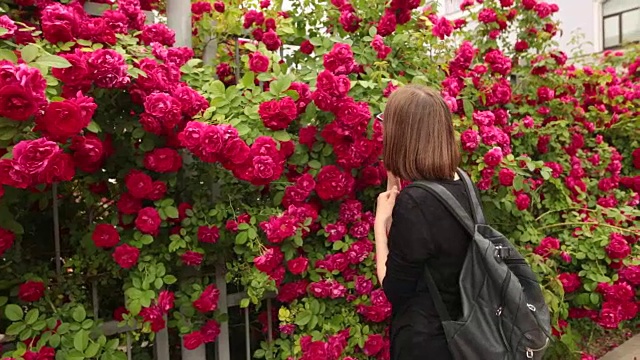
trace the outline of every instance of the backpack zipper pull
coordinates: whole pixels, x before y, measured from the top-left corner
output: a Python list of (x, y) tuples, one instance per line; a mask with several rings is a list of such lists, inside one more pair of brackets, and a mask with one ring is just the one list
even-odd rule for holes
[(527, 359), (533, 359), (534, 355), (533, 350), (529, 348), (527, 348), (526, 351), (526, 355)]

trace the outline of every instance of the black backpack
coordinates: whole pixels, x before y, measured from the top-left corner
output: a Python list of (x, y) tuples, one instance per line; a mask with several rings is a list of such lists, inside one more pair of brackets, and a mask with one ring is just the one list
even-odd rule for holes
[(425, 181), (414, 182), (411, 186), (422, 188), (435, 196), (457, 219), (472, 237), (460, 277), (459, 284), (462, 298), (463, 314), (461, 319), (451, 319), (429, 270), (425, 266), (425, 280), (441, 320), (451, 353), (456, 360), (488, 359), (487, 360), (541, 359), (551, 339), (550, 314), (535, 274), (515, 247), (500, 233), (485, 223), (483, 211), (474, 187), (468, 175), (459, 169), (458, 174), (464, 183), (470, 199), (473, 219), (452, 194), (444, 187), (437, 183)]

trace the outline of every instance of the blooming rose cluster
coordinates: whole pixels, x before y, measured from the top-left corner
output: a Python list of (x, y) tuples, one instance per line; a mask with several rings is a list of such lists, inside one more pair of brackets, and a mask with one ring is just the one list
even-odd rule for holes
[(24, 189), (40, 184), (51, 184), (55, 182), (68, 181), (72, 179), (75, 173), (73, 158), (70, 154), (65, 153), (61, 147), (56, 143), (43, 138), (33, 140), (25, 140), (21, 141), (12, 148), (12, 159), (0, 159), (0, 173), (4, 174), (0, 179), (0, 185), (5, 185), (17, 188)]
[(246, 29), (254, 28), (251, 32), (252, 35), (255, 40), (263, 42), (266, 48), (271, 51), (277, 50), (282, 46), (282, 42), (276, 31), (277, 26), (275, 18), (266, 18), (263, 12), (251, 9), (245, 13), (243, 27)]
[(357, 16), (355, 8), (352, 5), (349, 0), (331, 0), (331, 2), (340, 12), (339, 21), (345, 31), (349, 33), (352, 33), (358, 30), (360, 26), (361, 18)]
[(411, 12), (420, 6), (421, 0), (392, 0), (389, 5), (385, 10), (377, 25), (377, 33), (381, 36), (385, 37), (395, 32), (397, 25), (405, 24), (411, 20)]
[(149, 307), (145, 307), (140, 311), (140, 315), (145, 322), (150, 323), (152, 332), (157, 332), (165, 328), (166, 324), (164, 318), (174, 306), (175, 296), (173, 292), (167, 290), (163, 290), (158, 295), (158, 296)]
[(275, 244), (281, 243), (286, 239), (295, 235), (304, 226), (309, 224), (309, 220), (312, 222), (316, 220), (318, 215), (316, 210), (310, 205), (306, 204), (301, 206), (291, 205), (282, 215), (269, 217), (269, 219), (260, 223), (260, 228), (266, 233), (268, 241)]
[(347, 346), (350, 333), (350, 329), (344, 329), (331, 336), (330, 335), (326, 341), (319, 340), (314, 342), (312, 336), (306, 335), (300, 338), (300, 345), (302, 352), (302, 360), (317, 360), (321, 359), (332, 360), (337, 360), (341, 358), (343, 352)]
[(624, 282), (619, 282), (612, 285), (604, 283), (598, 284), (596, 291), (603, 295), (604, 300), (596, 321), (601, 327), (608, 329), (614, 329), (619, 327), (620, 322), (626, 321), (635, 318), (638, 312), (638, 305), (635, 300), (635, 291), (630, 285)]
[(384, 39), (379, 35), (375, 35), (374, 38), (371, 43), (372, 48), (376, 51), (378, 59), (384, 60), (390, 53), (392, 49), (388, 46), (384, 44)]
[(30, 67), (25, 64), (14, 64), (6, 60), (0, 60), (0, 116), (4, 117), (17, 121), (25, 121), (40, 113), (46, 105), (47, 101), (45, 96), (46, 82), (42, 74), (38, 69)]

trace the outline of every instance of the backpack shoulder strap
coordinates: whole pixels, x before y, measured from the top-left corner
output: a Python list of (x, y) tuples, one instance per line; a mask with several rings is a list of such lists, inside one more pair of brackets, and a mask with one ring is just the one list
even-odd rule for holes
[(460, 203), (446, 188), (439, 184), (433, 182), (423, 181), (417, 181), (409, 185), (409, 187), (418, 187), (434, 195), (440, 202), (444, 206), (451, 212), (470, 235), (473, 236), (475, 232), (475, 221), (469, 216), (468, 212), (464, 209)]
[(479, 200), (478, 195), (472, 181), (467, 173), (462, 170), (463, 169), (458, 168), (457, 172), (460, 177), (465, 184), (470, 201), (472, 213), (474, 220), (476, 224), (485, 224), (485, 220), (482, 207)]
[[(451, 212), (470, 235), (473, 236), (475, 231), (475, 226), (474, 222), (467, 212), (458, 201), (446, 188), (439, 184), (426, 181), (418, 181), (409, 185), (409, 187), (418, 187), (432, 194)], [(425, 263), (424, 270), (424, 276), (428, 289), (441, 321), (451, 321), (450, 316), (428, 266)], [(422, 214), (426, 219), (427, 215), (422, 208), (419, 208)]]

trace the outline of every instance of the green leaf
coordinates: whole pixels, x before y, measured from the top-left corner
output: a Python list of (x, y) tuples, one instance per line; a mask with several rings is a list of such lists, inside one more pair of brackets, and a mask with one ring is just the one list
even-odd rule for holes
[(40, 50), (36, 45), (32, 44), (28, 44), (21, 49), (21, 56), (22, 60), (28, 63), (32, 62), (38, 55), (40, 51)]
[(153, 243), (154, 239), (153, 236), (146, 234), (142, 236), (141, 235), (140, 242), (144, 245), (148, 245), (152, 243)]
[(288, 132), (284, 131), (278, 131), (274, 133), (273, 138), (279, 141), (285, 142), (291, 140), (291, 138)]
[(373, 37), (377, 34), (377, 30), (376, 27), (372, 27), (374, 26), (370, 27), (369, 31), (369, 35), (372, 37)]
[[(72, 318), (77, 322), (79, 323), (83, 321), (86, 317), (86, 312), (83, 306), (82, 305), (78, 305), (74, 310), (72, 314)], [(80, 350), (84, 350), (84, 347), (83, 349)]]
[(8, 326), (5, 331), (7, 336), (8, 335), (15, 336), (22, 332), (26, 327), (25, 323), (21, 322), (17, 322)]
[(0, 307), (6, 305), (8, 301), (8, 297), (2, 296), (0, 296)]
[(310, 160), (308, 164), (310, 168), (315, 169), (320, 169), (322, 165), (321, 164), (319, 161), (315, 160)]
[(250, 88), (254, 86), (255, 79), (255, 75), (253, 72), (249, 71), (250, 72), (246, 72), (242, 79), (241, 83), (244, 88)]
[(242, 298), (240, 302), (240, 307), (242, 308), (246, 308), (250, 305), (250, 301), (249, 298)]
[(156, 278), (154, 282), (154, 286), (156, 289), (160, 289), (163, 285), (164, 284), (162, 279), (160, 278)]
[(82, 352), (83, 351), (87, 348), (89, 340), (89, 334), (88, 332), (84, 330), (80, 330), (74, 337), (73, 343), (75, 349)]
[(2, 132), (0, 132), (0, 140), (5, 141), (10, 140), (17, 134), (18, 130), (19, 129), (15, 128), (11, 127), (13, 128), (2, 128)]
[(225, 87), (224, 83), (223, 83), (219, 80), (214, 80), (209, 86), (209, 90), (212, 96), (218, 98), (216, 97), (226, 98)]
[(306, 310), (299, 312), (296, 316), (294, 323), (299, 326), (303, 326), (309, 323), (310, 322), (313, 315), (310, 310)]
[(95, 357), (100, 349), (100, 345), (97, 343), (91, 343), (86, 349), (84, 353), (84, 355), (88, 358), (90, 358)]
[(164, 208), (165, 214), (170, 218), (176, 219), (180, 216), (179, 215), (178, 209), (172, 206), (169, 206)]
[(55, 55), (51, 55), (47, 54), (39, 57), (36, 63), (39, 64), (55, 68), (66, 68), (71, 67), (71, 63), (69, 61), (62, 57)]
[(101, 132), (101, 128), (95, 121), (91, 121), (87, 127), (87, 131), (88, 130), (94, 133), (99, 133)]
[(38, 309), (35, 308), (28, 311), (25, 317), (25, 320), (26, 324), (30, 325), (34, 324), (37, 320), (39, 316), (39, 312)]
[(6, 306), (5, 311), (5, 315), (7, 319), (13, 322), (19, 321), (23, 319), (24, 314), (22, 308), (19, 306), (14, 304), (10, 304)]
[(164, 276), (163, 280), (165, 284), (172, 284), (176, 282), (177, 280), (175, 276), (171, 275), (167, 275), (165, 276)]
[(105, 349), (108, 350), (114, 351), (118, 348), (119, 344), (119, 339), (115, 338), (117, 339), (112, 339), (108, 341), (105, 345)]
[(247, 135), (251, 130), (246, 124), (241, 124), (237, 126), (238, 134), (241, 136)]
[(49, 340), (49, 345), (54, 348), (56, 348), (60, 345), (61, 339), (60, 335), (56, 333), (51, 336)]
[[(16, 55), (13, 51), (6, 49), (0, 49), (0, 60), (7, 60), (13, 63), (17, 63), (18, 60)], [(0, 29), (4, 29), (2, 28), (0, 28)]]
[(74, 349), (72, 350), (64, 356), (64, 360), (83, 360), (86, 358), (85, 357), (82, 351), (79, 351)]
[(473, 105), (468, 99), (463, 99), (463, 107), (465, 115), (468, 119), (472, 119), (474, 110)]

